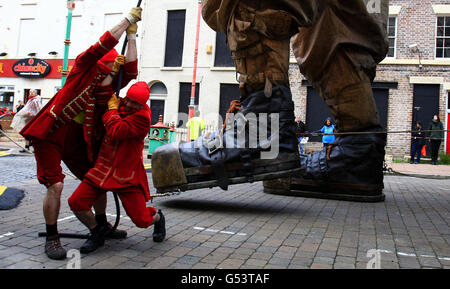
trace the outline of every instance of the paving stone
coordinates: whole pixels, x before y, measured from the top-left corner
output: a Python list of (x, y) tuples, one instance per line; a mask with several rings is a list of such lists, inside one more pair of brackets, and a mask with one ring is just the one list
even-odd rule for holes
[(202, 259), (201, 258), (201, 262), (206, 263), (214, 264), (218, 265), (219, 264), (226, 259), (230, 255), (228, 254), (216, 253), (214, 252), (210, 254)]
[(351, 257), (356, 257), (357, 251), (357, 249), (355, 248), (343, 247), (339, 247), (337, 254), (338, 256)]
[(291, 262), (291, 261), (290, 257), (289, 259), (283, 258), (274, 257), (270, 259), (268, 263), (274, 265), (284, 266), (288, 266)]
[(190, 248), (195, 248), (201, 245), (201, 242), (187, 241), (180, 243), (180, 246)]
[(200, 257), (192, 256), (184, 256), (180, 258), (175, 262), (179, 263), (193, 265), (199, 262), (201, 259)]
[(313, 263), (310, 268), (311, 269), (332, 269), (333, 267), (332, 265), (319, 263)]
[(333, 265), (333, 269), (354, 269), (356, 268), (355, 264), (349, 263), (343, 263), (339, 262), (335, 261), (337, 262)]
[(216, 267), (215, 265), (206, 263), (204, 263), (200, 262), (196, 264), (191, 268), (194, 269), (215, 269)]
[(157, 258), (146, 265), (145, 268), (160, 269), (168, 268), (171, 264), (175, 262), (178, 258), (174, 257), (167, 256), (163, 256), (158, 258)]
[(243, 265), (245, 261), (245, 260), (238, 259), (234, 259), (230, 258), (223, 261), (218, 267), (222, 269), (239, 269), (241, 265)]
[(439, 268), (443, 267), (437, 258), (419, 257), (419, 262), (422, 267)]
[(245, 265), (254, 266), (256, 266), (260, 268), (264, 267), (268, 262), (266, 261), (268, 260), (256, 259), (251, 259), (253, 258), (249, 259), (245, 262)]
[(181, 247), (176, 247), (172, 249), (164, 254), (165, 256), (178, 257), (182, 257), (189, 253), (189, 252), (193, 250), (191, 248)]
[(334, 263), (334, 259), (333, 258), (323, 257), (315, 257), (313, 261), (313, 263), (319, 264), (323, 264), (332, 265)]
[(318, 250), (316, 254), (316, 257), (322, 257), (335, 258), (336, 256), (336, 252), (334, 251), (328, 251), (322, 250)]
[(256, 250), (259, 252), (272, 253), (272, 254), (276, 252), (278, 249), (278, 247), (262, 246), (261, 246)]

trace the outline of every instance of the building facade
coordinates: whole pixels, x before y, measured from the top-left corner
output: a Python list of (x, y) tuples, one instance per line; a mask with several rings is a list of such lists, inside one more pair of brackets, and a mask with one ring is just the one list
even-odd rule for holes
[[(67, 1), (57, 0), (20, 0), (16, 1), (0, 0), (0, 29), (2, 37), (0, 39), (0, 107), (6, 107), (15, 108), (19, 100), (26, 101), (30, 89), (36, 89), (46, 102), (61, 88), (61, 73), (64, 54), (64, 42), (66, 35), (66, 28), (68, 11), (67, 6)], [(122, 19), (132, 6), (136, 5), (136, 1), (126, 0), (95, 1), (91, 0), (76, 0), (72, 18), (71, 41), (69, 53), (69, 70), (77, 55), (96, 42), (103, 32), (110, 29)], [(31, 73), (16, 74), (19, 60), (26, 60), (25, 64), (33, 63), (34, 78), (27, 78)], [(39, 63), (48, 66), (48, 74), (44, 76), (35, 74), (40, 69), (36, 67)], [(120, 51), (122, 40), (116, 48)]]
[[(438, 114), (445, 127), (449, 128), (450, 103), (448, 99), (450, 90), (450, 2), (446, 0), (390, 0), (390, 15), (388, 32), (390, 44), (388, 57), (379, 65), (373, 89), (382, 124), (388, 131), (408, 131), (418, 119), (427, 126), (434, 114)], [(45, 100), (51, 98), (60, 87), (60, 73), (64, 51), (67, 11), (66, 0), (20, 0), (16, 1), (0, 0), (0, 96), (0, 107), (15, 107), (19, 100), (26, 100), (29, 89), (37, 89)], [(169, 0), (165, 1), (143, 0), (144, 15), (138, 30), (139, 70), (138, 80), (148, 82), (152, 89), (149, 103), (152, 108), (152, 123), (156, 123), (159, 115), (163, 115), (165, 124), (174, 122), (180, 128), (186, 123), (191, 94), (198, 10), (198, 0)], [(198, 56), (195, 101), (201, 116), (211, 128), (218, 128), (231, 100), (239, 98), (237, 77), (224, 34), (213, 32), (201, 18)], [(77, 0), (73, 12), (69, 67), (75, 57), (96, 41), (102, 33), (120, 21), (136, 1), (111, 0), (107, 1)], [(300, 73), (295, 58), (291, 56), (290, 83), (295, 105), (295, 113), (305, 121), (309, 131), (320, 129), (324, 121), (330, 114), (324, 102)], [(18, 60), (29, 58), (46, 61), (51, 67), (51, 72), (44, 77), (30, 79), (17, 76), (11, 69)], [(410, 154), (410, 134), (389, 134), (387, 149), (388, 154), (399, 157)], [(446, 134), (443, 146), (450, 154), (450, 135)], [(311, 138), (312, 146), (321, 139)], [(123, 38), (116, 49), (121, 50)]]

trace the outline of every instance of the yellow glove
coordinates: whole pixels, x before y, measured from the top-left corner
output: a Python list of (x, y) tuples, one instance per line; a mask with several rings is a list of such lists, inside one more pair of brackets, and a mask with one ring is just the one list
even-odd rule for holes
[(127, 35), (134, 34), (136, 34), (138, 29), (138, 28), (137, 24), (131, 24), (127, 29), (126, 31)]
[(121, 66), (125, 64), (125, 56), (123, 55), (118, 55), (115, 60), (114, 63), (113, 68), (112, 70), (117, 73), (118, 72), (119, 72)]
[(107, 104), (108, 104), (108, 110), (117, 110), (119, 108), (120, 102), (120, 97), (117, 97), (116, 94), (113, 94)]
[(133, 7), (127, 16), (126, 19), (132, 24), (136, 23), (140, 21), (142, 16), (142, 8), (140, 7), (135, 7), (134, 9)]

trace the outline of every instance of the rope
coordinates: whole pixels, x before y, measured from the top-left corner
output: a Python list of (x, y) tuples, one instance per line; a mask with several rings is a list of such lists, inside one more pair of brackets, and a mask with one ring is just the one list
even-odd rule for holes
[(448, 179), (450, 179), (450, 176), (428, 176), (412, 174), (404, 173), (399, 172), (387, 167), (386, 162), (384, 165), (383, 171), (393, 175), (400, 176), (412, 177), (424, 179), (446, 180)]
[[(450, 130), (423, 130), (419, 131), (415, 130), (407, 130), (403, 131), (389, 131), (369, 132), (352, 132), (332, 133), (323, 133), (305, 132), (304, 135), (313, 136), (320, 136), (333, 135), (337, 136), (354, 135), (359, 135), (380, 134), (407, 134), (419, 132), (450, 132)], [(435, 139), (439, 139), (444, 140), (441, 138), (433, 138)]]

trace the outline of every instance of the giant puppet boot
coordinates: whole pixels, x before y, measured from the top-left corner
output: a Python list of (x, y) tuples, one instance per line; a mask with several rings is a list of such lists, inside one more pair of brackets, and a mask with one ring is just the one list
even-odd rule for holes
[(383, 201), (386, 196), (382, 193), (383, 187), (383, 164), (385, 152), (386, 136), (379, 124), (378, 113), (373, 97), (370, 78), (364, 70), (354, 68), (349, 60), (337, 53), (323, 80), (313, 84), (325, 99), (336, 121), (338, 132), (349, 133), (337, 137), (335, 142), (326, 149), (307, 155), (303, 153), (300, 157), (301, 165), (306, 171), (292, 177), (264, 182), (264, 191), (270, 193), (308, 197), (367, 202), (374, 202)]
[[(232, 102), (223, 130), (189, 143), (165, 145), (156, 149), (152, 156), (152, 171), (153, 183), (158, 192), (182, 191), (201, 188), (218, 186), (225, 190), (232, 184), (251, 182), (290, 176), (301, 170), (298, 160), (298, 141), (295, 134), (296, 129), (293, 103), (288, 80), (290, 38), (295, 32), (291, 25), (291, 19), (286, 12), (275, 10), (265, 10), (263, 15), (240, 1), (239, 6), (231, 17), (227, 35), (229, 44), (239, 77), (241, 95), (240, 102)], [(266, 25), (262, 25), (261, 18), (273, 20)]]

